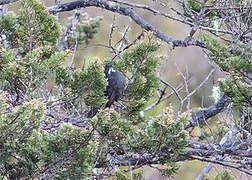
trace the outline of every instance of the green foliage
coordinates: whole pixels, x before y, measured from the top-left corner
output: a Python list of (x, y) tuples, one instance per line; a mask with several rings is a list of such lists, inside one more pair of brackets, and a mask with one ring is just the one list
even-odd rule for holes
[[(0, 95), (0, 175), (3, 179), (44, 178), (42, 175), (50, 174), (52, 179), (81, 179), (90, 178), (95, 163), (106, 163), (110, 160), (108, 154), (112, 150), (118, 153), (126, 151), (132, 153), (148, 153), (152, 156), (165, 155), (160, 163), (169, 165), (166, 174), (171, 175), (177, 171), (177, 165), (171, 163), (170, 159), (179, 155), (186, 146), (187, 134), (184, 130), (184, 122), (188, 120), (188, 116), (175, 117), (171, 108), (162, 116), (150, 119), (141, 119), (137, 116), (153, 95), (159, 84), (159, 80), (155, 75), (160, 59), (155, 57), (158, 47), (154, 42), (142, 43), (123, 54), (120, 59), (113, 64), (128, 77), (128, 88), (123, 98), (127, 108), (119, 111), (111, 109), (102, 109), (105, 102), (104, 92), (108, 83), (104, 73), (104, 64), (96, 62), (90, 63), (87, 68), (74, 70), (63, 67), (62, 63), (66, 60), (67, 52), (58, 52), (55, 45), (60, 32), (60, 28), (53, 16), (49, 15), (44, 6), (34, 0), (22, 0), (20, 14), (17, 19), (10, 16), (4, 17), (0, 22), (0, 32), (6, 36), (6, 41), (13, 47), (14, 40), (17, 51), (8, 50), (5, 46), (0, 48), (0, 76), (1, 90), (7, 91)], [(59, 114), (63, 119), (65, 114), (75, 115), (77, 111), (82, 117), (88, 106), (101, 107), (99, 112), (95, 118), (86, 120), (85, 123), (89, 123), (89, 128), (80, 128), (67, 124), (61, 124), (57, 131), (50, 133), (40, 129), (41, 125), (50, 120), (54, 121)], [(76, 32), (79, 42), (85, 41), (86, 45), (93, 38), (99, 26), (99, 20), (95, 19), (81, 24), (77, 27)], [(129, 179), (122, 171), (116, 171), (115, 174), (117, 179)], [(48, 81), (49, 77), (55, 91), (49, 94)], [(44, 90), (44, 95), (37, 93)], [(141, 177), (139, 173), (134, 177)], [(12, 96), (18, 99), (13, 101)], [(75, 109), (74, 113), (70, 110)], [(45, 86), (46, 89), (40, 88)]]
[(205, 37), (204, 39), (206, 42), (207, 49), (211, 51), (211, 55), (210, 56), (211, 60), (212, 60), (220, 66), (223, 71), (228, 71), (228, 64), (230, 64), (228, 60), (231, 56), (229, 52), (227, 51), (227, 47), (224, 45), (220, 43), (215, 39), (209, 41), (209, 37)]
[(252, 93), (251, 88), (252, 88), (251, 84), (249, 84), (242, 82), (241, 78), (236, 76), (233, 76), (233, 79), (228, 78), (224, 80), (225, 79), (220, 80), (219, 83), (221, 88), (228, 96), (232, 97), (232, 101), (238, 106), (241, 106), (245, 104), (251, 104), (252, 100)]
[[(0, 77), (1, 89), (8, 91), (6, 96), (0, 95), (0, 102), (0, 173), (2, 178), (17, 179), (27, 178), (50, 167), (52, 171), (54, 179), (64, 179), (68, 178), (75, 179), (85, 178), (92, 171), (96, 149), (96, 142), (92, 140), (92, 132), (67, 125), (63, 126), (54, 134), (50, 134), (44, 131), (40, 130), (42, 120), (44, 120), (46, 104), (36, 99), (40, 86), (50, 77), (61, 70), (60, 66), (66, 59), (68, 53), (62, 52), (58, 52), (55, 46), (56, 40), (59, 35), (59, 26), (53, 17), (49, 15), (44, 6), (33, 0), (23, 0), (20, 15), (18, 19), (8, 16), (4, 17), (0, 22), (1, 26), (0, 28), (1, 34), (4, 34), (9, 44), (16, 42), (15, 46), (19, 50), (16, 52), (0, 47)], [(90, 82), (91, 76), (97, 79), (96, 85), (90, 87), (96, 88), (95, 93), (103, 95), (103, 89), (99, 91), (100, 86), (104, 87), (106, 83), (105, 78), (98, 78), (97, 76), (104, 76), (103, 69), (94, 69), (98, 66), (91, 66), (84, 75)], [(16, 102), (19, 97), (23, 95), (21, 105), (16, 104), (11, 101), (11, 96), (17, 96)], [(77, 92), (77, 80), (81, 80), (76, 73), (76, 81), (72, 82)], [(86, 102), (93, 103), (88, 98)], [(90, 90), (87, 94), (93, 94)], [(101, 97), (97, 102), (101, 101)], [(27, 99), (34, 99), (30, 101)]]
[(168, 177), (170, 177), (177, 173), (177, 172), (179, 169), (179, 165), (176, 163), (171, 162), (171, 163), (164, 164), (169, 168), (161, 169), (160, 168), (160, 172), (161, 172), (163, 176)]
[[(100, 27), (100, 21), (103, 19), (99, 17), (95, 18), (89, 18), (87, 14), (84, 14), (84, 17), (81, 13), (80, 16), (80, 21), (77, 26), (74, 32), (71, 32), (71, 36), (68, 37), (68, 47), (74, 47), (76, 43), (76, 39), (80, 45), (81, 44), (84, 42), (87, 46), (88, 45), (90, 41), (94, 38), (96, 33), (98, 32), (98, 28)], [(84, 20), (84, 21), (82, 20), (83, 18)]]
[(107, 81), (104, 74), (104, 69), (103, 65), (98, 63), (99, 62), (93, 62), (86, 70), (80, 71), (76, 71), (72, 73), (67, 69), (65, 68), (61, 68), (57, 69), (56, 76), (56, 83), (58, 84), (62, 84), (66, 87), (70, 89), (70, 93), (75, 97), (84, 98), (85, 102), (86, 105), (91, 106), (98, 107), (104, 103), (105, 101), (104, 92), (106, 88), (107, 84)]
[(142, 110), (145, 104), (152, 96), (155, 91), (159, 85), (159, 81), (155, 74), (160, 61), (159, 58), (154, 57), (153, 53), (157, 51), (158, 46), (152, 42), (147, 43), (142, 43), (130, 51), (125, 52), (122, 57), (122, 59), (116, 62), (116, 66), (119, 70), (123, 72), (129, 77), (131, 77), (129, 83), (128, 88), (125, 94), (126, 98), (129, 102), (127, 106), (127, 111), (126, 115), (132, 119), (137, 120), (138, 112)]
[(97, 18), (95, 19), (89, 19), (89, 20), (82, 23), (77, 26), (76, 31), (77, 36), (78, 40), (78, 42), (82, 42), (83, 41), (87, 44), (89, 44), (89, 41), (94, 38), (94, 36), (98, 31), (99, 26), (100, 28), (100, 24), (101, 18)]
[[(177, 121), (170, 106), (170, 108), (165, 115), (152, 119), (147, 123), (141, 123), (135, 131), (132, 131), (131, 137), (127, 141), (127, 146), (131, 148), (134, 152), (139, 153), (144, 151), (153, 154), (157, 152), (167, 152), (172, 151), (175, 155), (179, 155), (184, 148), (187, 144), (187, 133), (183, 130), (183, 126), (185, 122), (183, 116)], [(161, 163), (165, 163), (165, 161)]]
[(159, 162), (162, 164), (168, 164), (166, 172), (167, 174), (172, 175), (178, 170), (178, 166), (175, 164), (170, 162), (170, 158), (180, 155), (182, 151), (187, 145), (187, 134), (184, 130), (184, 126), (185, 122), (189, 120), (190, 115), (184, 114), (178, 119), (176, 119), (173, 111), (170, 107), (165, 114), (161, 116), (156, 118), (148, 119), (137, 125), (132, 125), (131, 122), (119, 117), (117, 113), (108, 109), (102, 110), (97, 116), (97, 120), (92, 120), (94, 125), (95, 123), (100, 122), (98, 129), (97, 129), (104, 138), (100, 140), (100, 148), (103, 149), (104, 154), (100, 158), (105, 161), (107, 158), (105, 153), (112, 148), (118, 153), (122, 152), (126, 149), (133, 153), (139, 154), (143, 153), (148, 153), (151, 155), (158, 155), (161, 157), (163, 153), (166, 158), (164, 158)]
[(133, 171), (132, 178), (134, 180), (144, 180), (143, 173), (143, 169), (139, 169), (135, 171)]
[[(105, 62), (108, 63), (113, 63), (121, 71), (128, 76), (131, 81), (127, 91), (126, 90), (124, 100), (128, 101), (126, 112), (127, 112), (126, 116), (121, 116), (114, 110), (100, 108), (100, 113), (90, 121), (94, 127), (98, 123), (97, 130), (104, 139), (100, 139), (100, 147), (104, 153), (99, 158), (101, 162), (107, 160), (106, 152), (112, 148), (119, 153), (125, 149), (126, 149), (133, 153), (140, 153), (144, 152), (152, 154), (159, 154), (166, 153), (173, 154), (173, 156), (178, 156), (187, 145), (187, 133), (183, 130), (184, 123), (188, 120), (188, 116), (184, 115), (177, 119), (175, 117), (171, 108), (170, 108), (166, 114), (159, 117), (146, 120), (146, 119), (131, 118), (132, 122), (127, 119), (130, 117), (137, 117), (139, 112), (144, 106), (146, 102), (150, 99), (154, 92), (158, 87), (159, 81), (155, 75), (156, 70), (160, 60), (152, 55), (157, 49), (159, 47), (152, 43), (142, 43), (132, 50), (125, 52), (121, 59), (115, 62)], [(174, 163), (165, 171), (170, 175), (174, 174), (178, 168)], [(69, 75), (64, 69), (61, 72), (65, 78), (61, 78), (63, 82), (71, 82)], [(116, 174), (116, 178), (127, 179), (127, 177), (119, 170)], [(167, 159), (164, 159), (160, 162), (164, 164), (166, 163), (170, 164), (169, 159), (172, 158), (167, 156)], [(81, 87), (79, 84), (75, 87)]]
[[(17, 22), (16, 18), (13, 17), (9, 15), (5, 16), (0, 20), (0, 36), (1, 34), (0, 40), (0, 44), (2, 40), (3, 45), (6, 39), (6, 43), (11, 45), (12, 49), (13, 47), (17, 47), (17, 37), (18, 39), (16, 27), (17, 27)], [(5, 36), (5, 39), (4, 38)]]
[(201, 8), (201, 3), (198, 1), (192, 0), (188, 0), (187, 3), (188, 7), (197, 12), (200, 12)]
[(214, 39), (212, 40), (205, 38), (207, 49), (211, 51), (210, 57), (214, 62), (220, 66), (222, 70), (229, 73), (229, 78), (223, 79), (220, 82), (220, 86), (223, 92), (230, 96), (235, 104), (240, 107), (246, 105), (252, 104), (252, 94), (251, 90), (252, 86), (246, 79), (246, 75), (252, 73), (252, 63), (251, 59), (252, 51), (252, 47), (249, 45), (238, 45), (233, 49), (235, 49), (232, 53), (227, 51), (227, 47), (221, 43)]
[(221, 67), (223, 71), (233, 72), (231, 71), (233, 71), (242, 75), (242, 72), (252, 72), (252, 65), (250, 56), (252, 55), (252, 47), (248, 45), (240, 45), (236, 48), (236, 52), (232, 54), (231, 53), (227, 51), (227, 47), (215, 39), (211, 40), (210, 40), (206, 38), (205, 39), (207, 43), (207, 47), (211, 52), (211, 59)]
[[(92, 169), (95, 156), (96, 143), (92, 142), (89, 142), (90, 138), (90, 132), (67, 125), (62, 126), (58, 132), (53, 136), (43, 131), (38, 130), (40, 124), (44, 113), (45, 105), (36, 100), (34, 100), (23, 106), (18, 107), (15, 113), (11, 113), (5, 118), (1, 118), (1, 150), (2, 150), (0, 156), (2, 161), (0, 162), (4, 169), (11, 174), (11, 177), (16, 178), (28, 177), (35, 172), (52, 165), (55, 165), (54, 179), (63, 179), (66, 177), (79, 179), (85, 177)], [(57, 169), (57, 164), (55, 164), (55, 160), (60, 162), (62, 167), (61, 169)], [(65, 163), (69, 158), (73, 158), (72, 163)], [(3, 97), (1, 95), (1, 103)], [(74, 156), (70, 155), (74, 153)]]
[[(199, 13), (200, 13), (200, 12), (202, 8), (202, 2), (200, 1), (191, 0), (187, 0), (186, 4), (189, 9), (194, 13), (192, 14)], [(208, 18), (212, 18), (216, 16), (220, 16), (219, 15), (218, 11), (214, 10), (210, 10), (212, 11), (206, 11), (204, 12), (206, 17)], [(212, 7), (215, 3), (214, 1), (210, 0), (211, 1), (207, 1), (206, 4), (207, 7)], [(185, 10), (184, 13), (185, 16), (189, 17), (191, 16), (190, 13), (186, 12), (189, 10)]]
[(130, 133), (130, 132), (134, 130), (134, 127), (131, 126), (130, 122), (126, 121), (126, 119), (122, 119), (115, 111), (112, 111), (108, 109), (104, 109), (106, 110), (101, 110), (101, 113), (97, 116), (98, 120), (100, 123), (98, 129), (101, 135), (110, 139), (109, 144), (109, 146), (115, 147), (116, 146), (120, 146), (120, 144), (125, 142), (121, 141), (126, 138)]
[(2, 34), (6, 36), (6, 40), (12, 49), (14, 46), (18, 51), (9, 50), (0, 47), (0, 70), (1, 68), (0, 81), (3, 89), (11, 93), (17, 95), (17, 102), (21, 95), (32, 96), (41, 84), (42, 81), (48, 79), (49, 75), (52, 75), (57, 68), (65, 59), (67, 55), (65, 52), (58, 53), (55, 47), (56, 40), (60, 33), (58, 24), (53, 16), (49, 15), (44, 6), (35, 0), (23, 0), (21, 2), (20, 15), (16, 18), (9, 16), (4, 17), (0, 22), (1, 25), (0, 30)]
[[(228, 47), (224, 44), (214, 39), (205, 38), (207, 49), (211, 52), (210, 55), (211, 60), (212, 60), (221, 67), (221, 69), (229, 74), (225, 79), (219, 79), (219, 85), (222, 91), (227, 95), (232, 98), (232, 101), (237, 108), (240, 116), (244, 116), (239, 121), (240, 124), (243, 124), (243, 128), (250, 132), (251, 126), (251, 118), (252, 90), (251, 92), (252, 86), (250, 77), (252, 72), (252, 62), (251, 58), (252, 54), (252, 46), (247, 44), (241, 44), (238, 41), (236, 44), (232, 44)], [(245, 138), (248, 136), (243, 133), (243, 137)]]
[(0, 120), (0, 132), (1, 130), (0, 139), (0, 149), (1, 147), (0, 156), (0, 164), (4, 169), (4, 171), (9, 173), (11, 179), (20, 179), (21, 177), (25, 177), (32, 173), (35, 167), (33, 162), (37, 161), (36, 157), (32, 156), (23, 152), (24, 148), (29, 142), (29, 138), (34, 132), (40, 128), (42, 118), (44, 117), (45, 104), (35, 99), (24, 104), (20, 106), (16, 106), (11, 112), (5, 115), (5, 111), (8, 106), (6, 102), (7, 98), (3, 93), (0, 97), (0, 109), (1, 113)]
[[(54, 136), (44, 131), (39, 130), (44, 114), (45, 108), (45, 104), (40, 101), (35, 99), (20, 106), (16, 106), (11, 112), (6, 115), (4, 114), (8, 107), (6, 95), (0, 95), (0, 128), (1, 132), (0, 139), (0, 146), (1, 150), (0, 155), (0, 164), (1, 168), (4, 168), (4, 171), (9, 173), (9, 177), (12, 179), (19, 179), (33, 175), (36, 172), (51, 165), (55, 166), (54, 179), (63, 179), (67, 177), (77, 179), (85, 177), (88, 173), (92, 171), (95, 156), (96, 142), (90, 141), (92, 133), (87, 130), (79, 129), (69, 125), (64, 125), (58, 130)], [(55, 160), (60, 162), (61, 169), (57, 169), (57, 162), (55, 165)], [(73, 158), (72, 163), (65, 163), (69, 158)]]
[(127, 177), (124, 173), (119, 170), (118, 169), (115, 173), (116, 180), (129, 180), (131, 179)]
[(24, 53), (38, 47), (39, 46), (43, 46), (48, 44), (53, 45), (57, 42), (56, 41), (60, 34), (60, 29), (58, 24), (54, 17), (48, 13), (45, 7), (37, 1), (35, 0), (22, 0), (21, 3), (21, 11), (18, 20), (17, 32), (18, 36), (18, 42), (20, 47)]
[(215, 177), (215, 180), (232, 180), (233, 179), (229, 172), (228, 171), (224, 171), (220, 173)]
[(19, 90), (23, 92), (29, 91), (31, 92), (37, 89), (41, 82), (42, 81), (47, 79), (49, 74), (52, 74), (62, 62), (64, 62), (67, 55), (65, 52), (60, 53), (55, 50), (49, 46), (45, 46), (42, 48), (35, 49), (22, 58), (17, 61), (18, 57), (12, 52), (5, 49), (0, 49), (0, 68), (1, 66), (0, 82), (4, 83), (3, 89), (13, 92)]
[[(63, 167), (54, 171), (56, 172), (54, 176), (55, 179), (65, 179), (66, 177), (80, 179), (81, 177), (85, 177), (88, 173), (92, 171), (93, 162), (95, 157), (94, 154), (96, 147), (96, 142), (89, 142), (90, 136), (90, 131), (83, 131), (83, 129), (74, 128), (73, 126), (65, 124), (59, 129), (54, 136), (43, 131), (37, 132), (32, 135), (29, 139), (29, 141), (24, 148), (24, 152), (30, 156), (28, 157), (36, 157), (38, 162), (36, 164), (42, 166), (40, 167), (45, 167), (51, 164), (54, 164), (55, 160), (61, 160), (62, 165)], [(67, 163), (63, 162), (72, 157), (72, 163)], [(71, 155), (74, 154), (74, 156)]]

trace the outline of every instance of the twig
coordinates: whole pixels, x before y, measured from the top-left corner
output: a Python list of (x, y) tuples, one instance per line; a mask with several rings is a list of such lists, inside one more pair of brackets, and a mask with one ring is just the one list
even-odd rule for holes
[[(165, 100), (166, 100), (171, 97), (174, 93), (174, 91), (173, 91), (167, 95), (163, 97), (161, 97), (155, 102), (147, 107), (143, 110), (144, 112), (149, 110), (153, 108), (157, 105)], [(176, 91), (179, 92), (183, 89), (184, 85), (182, 83), (180, 84), (176, 87)]]
[(196, 180), (202, 180), (204, 178), (204, 174), (207, 173), (209, 173), (212, 168), (214, 165), (213, 163), (208, 163), (205, 167), (195, 179)]
[(76, 34), (74, 33), (75, 44), (74, 49), (72, 56), (71, 61), (69, 64), (69, 69), (73, 69), (74, 68), (73, 65), (75, 56), (77, 51), (78, 45), (78, 39)]
[(194, 159), (196, 159), (202, 161), (209, 162), (225, 166), (226, 167), (228, 167), (236, 169), (250, 175), (252, 175), (252, 171), (248, 169), (246, 169), (239, 165), (229, 163), (222, 160), (217, 160), (212, 158), (212, 159), (199, 156), (192, 155), (191, 157)]
[(114, 14), (113, 19), (113, 23), (111, 25), (109, 37), (108, 44), (108, 46), (113, 47), (112, 42), (114, 29), (116, 28), (115, 23), (116, 16)]
[(215, 68), (212, 67), (212, 68), (204, 80), (191, 92), (183, 99), (184, 101), (190, 97), (198, 91), (208, 80), (212, 75), (214, 73), (215, 69)]
[[(135, 8), (139, 8), (150, 11), (151, 12), (155, 15), (159, 15), (176, 21), (181, 23), (186, 24), (190, 26), (194, 26), (194, 24), (190, 21), (187, 20), (185, 16), (184, 15), (184, 19), (179, 18), (170, 14), (165, 13), (157, 10), (149, 6), (142, 4), (140, 4), (132, 3), (120, 0), (109, 0), (117, 3), (129, 6)], [(216, 32), (216, 29), (208, 27), (202, 25), (198, 25), (197, 29), (198, 28), (204, 30), (206, 30), (212, 32)], [(222, 29), (224, 30), (218, 30), (218, 32), (220, 32), (228, 34), (233, 34), (231, 33), (233, 32)], [(180, 15), (182, 14), (177, 11), (176, 10), (176, 14), (180, 14)], [(202, 16), (203, 15), (203, 11), (201, 11)], [(172, 8), (168, 7), (173, 10), (175, 9), (173, 8)], [(165, 7), (167, 7), (166, 5)], [(195, 28), (194, 29), (195, 31)]]
[(179, 105), (178, 115), (180, 115), (182, 110), (184, 101), (183, 100), (180, 95), (176, 89), (177, 88), (175, 88), (169, 83), (161, 79), (160, 80), (161, 82), (172, 89), (179, 100), (180, 106)]
[[(186, 95), (190, 94), (189, 93), (188, 84), (189, 74), (188, 70), (188, 66), (186, 64), (186, 74), (187, 75), (183, 76), (183, 78), (185, 85), (185, 87)], [(190, 98), (188, 98), (187, 101), (186, 109), (187, 111), (190, 110)]]

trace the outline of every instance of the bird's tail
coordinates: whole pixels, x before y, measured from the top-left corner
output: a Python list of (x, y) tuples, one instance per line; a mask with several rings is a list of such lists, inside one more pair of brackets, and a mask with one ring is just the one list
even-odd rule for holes
[(87, 118), (93, 118), (97, 113), (99, 109), (98, 107), (91, 107), (91, 109), (88, 113)]

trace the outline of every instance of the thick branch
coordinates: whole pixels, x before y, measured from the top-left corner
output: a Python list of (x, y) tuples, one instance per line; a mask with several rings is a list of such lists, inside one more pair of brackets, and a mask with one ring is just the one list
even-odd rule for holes
[(18, 1), (19, 0), (0, 0), (0, 5), (3, 5), (11, 3)]
[(90, 7), (92, 6), (97, 7), (111, 11), (126, 16), (130, 17), (137, 24), (147, 31), (151, 32), (157, 37), (163, 41), (164, 41), (172, 45), (172, 47), (178, 47), (194, 46), (205, 47), (204, 43), (198, 41), (193, 39), (189, 41), (177, 40), (160, 31), (155, 27), (146, 21), (137, 14), (132, 8), (120, 6), (115, 3), (105, 0), (91, 0), (93, 1), (87, 0), (80, 0), (72, 2), (63, 4), (61, 4), (49, 7), (48, 9), (50, 13), (54, 13), (67, 11), (71, 11), (78, 8), (85, 7)]
[(148, 153), (140, 154), (134, 154), (128, 153), (124, 155), (115, 155), (115, 156), (111, 154), (111, 158), (108, 161), (104, 162), (97, 163), (95, 167), (98, 168), (107, 167), (108, 164), (122, 166), (134, 165), (141, 166), (153, 164), (160, 164), (161, 162), (168, 161), (177, 162), (182, 161), (193, 160), (195, 159), (207, 162), (210, 162), (237, 169), (250, 175), (252, 175), (252, 170), (248, 168), (251, 162), (252, 161), (248, 159), (239, 161), (239, 160), (236, 161), (232, 158), (230, 159), (231, 156), (248, 157), (252, 157), (252, 152), (247, 152), (247, 150), (236, 150), (235, 147), (231, 148), (218, 148), (218, 146), (207, 144), (195, 142), (189, 142), (189, 146), (194, 148), (188, 150), (184, 150), (181, 155), (175, 155), (174, 152), (162, 152), (161, 154), (153, 155)]
[[(133, 9), (134, 8), (120, 6), (113, 2), (105, 0), (77, 0), (79, 1), (75, 1), (63, 4), (59, 4), (54, 6), (49, 7), (48, 9), (50, 13), (56, 13), (60, 12), (69, 11), (83, 7), (90, 7), (92, 6), (97, 7), (111, 11), (126, 16), (130, 17), (137, 24), (143, 29), (147, 31), (152, 32), (155, 36), (169, 44), (171, 44), (172, 48), (177, 47), (197, 46), (205, 48), (205, 44), (202, 42), (193, 39), (187, 40), (177, 40), (169, 36), (165, 33), (160, 31), (155, 27), (146, 21), (136, 13)], [(19, 0), (0, 0), (0, 5), (5, 4), (6, 4), (18, 1)]]
[(205, 109), (204, 109), (192, 114), (192, 118), (189, 122), (190, 124), (185, 127), (186, 129), (192, 127), (197, 126), (195, 125), (200, 124), (204, 123), (204, 121), (218, 114), (219, 113), (224, 111), (227, 106), (228, 106), (231, 101), (231, 100), (228, 96), (224, 95), (217, 103)]

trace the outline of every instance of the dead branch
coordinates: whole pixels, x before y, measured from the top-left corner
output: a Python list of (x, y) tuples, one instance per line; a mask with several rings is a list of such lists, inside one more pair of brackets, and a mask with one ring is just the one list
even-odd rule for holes
[(19, 0), (0, 0), (0, 5), (3, 5), (11, 3), (18, 1)]
[(146, 21), (134, 11), (134, 9), (127, 7), (120, 6), (115, 3), (105, 0), (92, 0), (94, 1), (86, 0), (80, 0), (72, 2), (63, 4), (61, 4), (49, 7), (48, 9), (50, 13), (55, 13), (67, 11), (71, 11), (78, 8), (85, 7), (96, 7), (104, 9), (126, 16), (130, 17), (133, 21), (141, 27), (141, 28), (153, 33), (156, 37), (169, 44), (171, 44), (172, 48), (177, 47), (196, 46), (203, 47), (204, 49), (205, 45), (202, 42), (192, 39), (188, 41), (181, 40), (177, 40), (163, 32), (160, 31), (155, 27)]
[(223, 95), (221, 99), (215, 104), (209, 107), (192, 114), (192, 118), (189, 122), (189, 123), (190, 124), (185, 127), (186, 129), (192, 127), (196, 126), (198, 124), (203, 124), (205, 121), (206, 120), (224, 111), (231, 101), (231, 100), (228, 96), (224, 95)]

